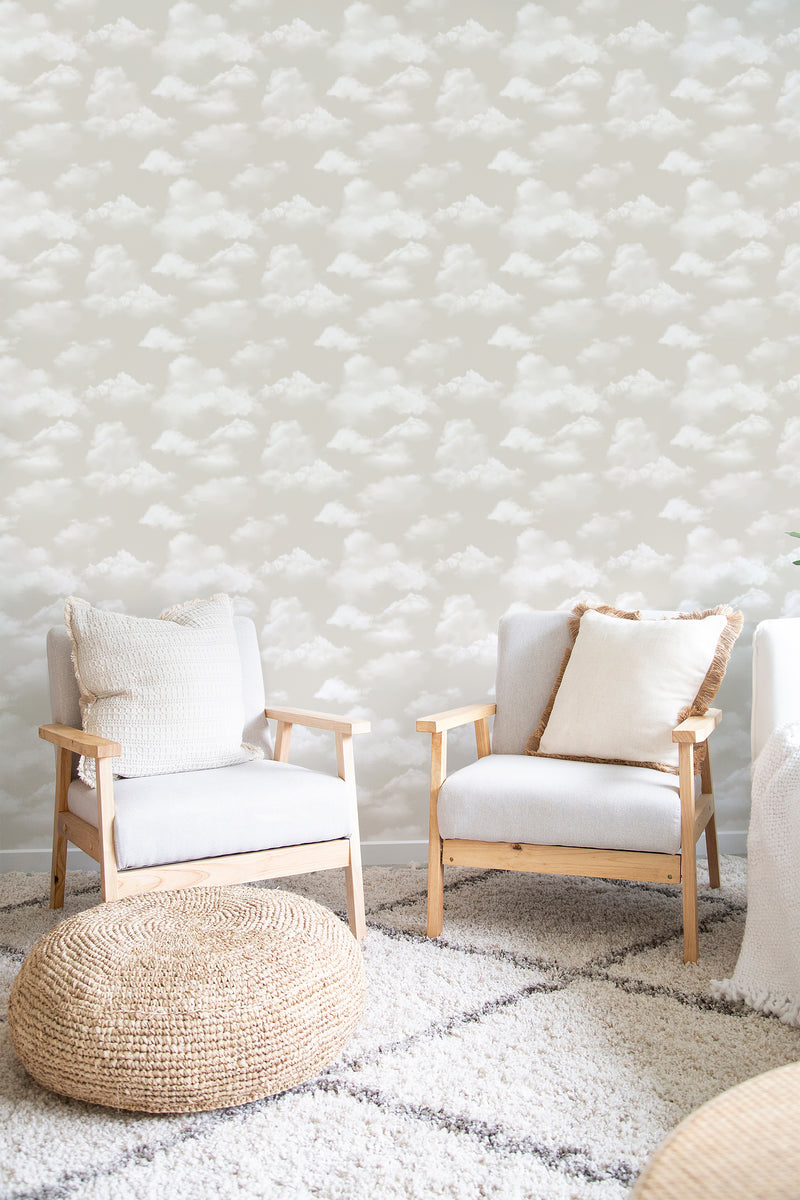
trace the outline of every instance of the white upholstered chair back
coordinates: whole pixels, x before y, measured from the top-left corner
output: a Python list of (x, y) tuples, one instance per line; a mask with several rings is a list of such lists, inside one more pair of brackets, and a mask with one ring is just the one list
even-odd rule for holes
[(752, 761), (754, 762), (772, 733), (783, 724), (800, 721), (800, 618), (776, 618), (763, 621), (756, 628), (753, 639), (751, 743)]
[(492, 748), (495, 754), (522, 754), (529, 737), (536, 727), (552, 690), (564, 653), (570, 642), (568, 627), (570, 613), (566, 611), (523, 611), (506, 615), (499, 621), (496, 690), (497, 710), (493, 725)]
[[(255, 626), (250, 618), (236, 616), (234, 622), (242, 669), (242, 692), (245, 718), (243, 740), (263, 749), (266, 757), (271, 758), (273, 753), (268, 724), (265, 715), (265, 697), (262, 667)], [(71, 642), (66, 628), (50, 628), (47, 638), (47, 651), (52, 717), (53, 722), (81, 729), (81, 717), (79, 703), (79, 690), (75, 676), (71, 656)]]

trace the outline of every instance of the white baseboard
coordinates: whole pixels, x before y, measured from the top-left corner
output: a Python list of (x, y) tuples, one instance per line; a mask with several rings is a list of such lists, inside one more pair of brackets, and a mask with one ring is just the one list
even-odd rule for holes
[[(413, 864), (420, 866), (427, 864), (428, 840), (410, 841), (378, 841), (362, 843), (362, 858), (364, 866), (403, 866)], [(15, 871), (50, 873), (51, 853), (49, 849), (29, 849), (0, 851), (0, 873)], [(721, 831), (718, 836), (720, 853), (741, 856), (746, 856), (747, 840), (746, 831)], [(68, 847), (67, 869), (99, 871), (98, 864), (76, 847)], [(703, 857), (705, 848), (701, 841), (699, 852)]]
[(428, 856), (428, 840), (393, 842), (389, 841), (361, 842), (362, 860), (364, 866), (406, 866), (410, 864), (421, 865), (426, 865)]
[[(747, 857), (747, 830), (741, 830), (739, 831), (718, 831), (718, 844), (720, 853), (743, 857)], [(701, 849), (704, 854), (704, 845), (701, 844)]]
[[(0, 873), (15, 872), (29, 873), (34, 872), (43, 872), (49, 875), (51, 867), (51, 849), (22, 849), (16, 850), (0, 851)], [(67, 870), (99, 871), (99, 864), (78, 848), (69, 845), (67, 853)]]

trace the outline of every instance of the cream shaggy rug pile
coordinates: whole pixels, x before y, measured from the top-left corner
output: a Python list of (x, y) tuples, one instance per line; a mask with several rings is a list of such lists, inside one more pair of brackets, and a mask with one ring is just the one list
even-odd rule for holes
[[(679, 892), (659, 885), (616, 883), (464, 869), (446, 871), (444, 936), (433, 944), (424, 937), (424, 871), (377, 867), (366, 870), (368, 1010), (362, 1027), (341, 1058), (318, 1079), (274, 1098), (217, 1113), (172, 1117), (140, 1116), (69, 1101), (39, 1089), (17, 1064), (2, 1024), (2, 1197), (6, 1200), (204, 1200), (260, 1197), (366, 1200), (400, 1197), (609, 1200), (624, 1197), (656, 1144), (692, 1109), (743, 1079), (800, 1057), (800, 1032), (749, 1008), (711, 998), (710, 981), (732, 974), (744, 926), (745, 880), (742, 860), (724, 859), (722, 892), (701, 889), (701, 965), (683, 966)], [(5, 996), (26, 951), (59, 917), (47, 909), (47, 881), (42, 875), (0, 876), (2, 989)], [(341, 871), (283, 881), (284, 885), (340, 910), (345, 898)], [(65, 916), (98, 902), (97, 876), (70, 873)]]

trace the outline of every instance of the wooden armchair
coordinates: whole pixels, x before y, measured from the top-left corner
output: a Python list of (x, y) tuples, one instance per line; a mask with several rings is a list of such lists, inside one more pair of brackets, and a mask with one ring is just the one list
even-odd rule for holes
[[(685, 962), (698, 961), (696, 842), (705, 832), (710, 886), (720, 887), (712, 775), (707, 748), (698, 765), (700, 792), (696, 788), (695, 749), (705, 743), (722, 718), (719, 708), (679, 723), (671, 733), (679, 755), (679, 777), (643, 767), (525, 756), (531, 717), (544, 709), (568, 643), (568, 613), (525, 612), (507, 616), (500, 622), (496, 703), (479, 703), (418, 718), (416, 729), (432, 735), (428, 877), (427, 935), (434, 938), (442, 933), (444, 868), (452, 865), (676, 884), (682, 888)], [(447, 732), (472, 722), (475, 728), (477, 762), (447, 776)], [(496, 717), (490, 739), (489, 717)]]
[[(234, 618), (242, 666), (246, 740), (262, 746), (266, 757), (232, 766), (140, 778), (114, 779), (113, 762), (123, 752), (119, 743), (83, 731), (80, 727), (79, 692), (71, 662), (67, 631), (53, 628), (48, 635), (48, 660), (54, 723), (39, 727), (39, 736), (56, 746), (56, 784), (50, 906), (58, 909), (64, 902), (67, 845), (70, 841), (100, 864), (103, 900), (111, 900), (154, 890), (238, 883), (339, 867), (345, 870), (349, 925), (360, 941), (366, 933), (353, 747), (353, 735), (369, 732), (370, 722), (306, 710), (265, 706), (263, 680), (255, 627), (248, 618)], [(338, 777), (288, 764), (292, 727), (296, 724), (329, 730), (335, 734)], [(97, 787), (92, 788), (75, 777), (76, 758), (81, 754), (95, 759)], [(274, 754), (269, 739), (268, 718), (278, 722)]]

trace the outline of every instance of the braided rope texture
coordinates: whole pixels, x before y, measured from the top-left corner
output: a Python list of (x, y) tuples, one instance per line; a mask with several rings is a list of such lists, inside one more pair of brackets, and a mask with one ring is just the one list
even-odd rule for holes
[(33, 947), (14, 982), (9, 1000), (9, 1027), (14, 1048), (25, 1069), (40, 1085), (62, 1095), (120, 1109), (168, 1113), (203, 1111), (243, 1104), (284, 1090), (313, 1077), (337, 1058), (362, 1018), (365, 988), (361, 948), (346, 926), (331, 911), (307, 899), (281, 890), (224, 886), (147, 894), (101, 905), (60, 923)]

